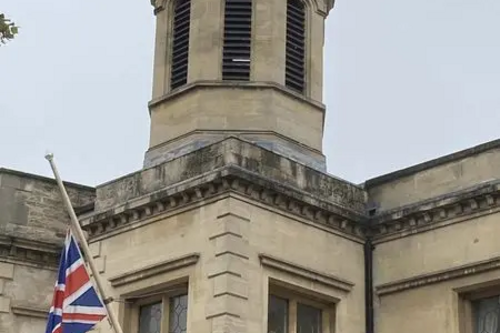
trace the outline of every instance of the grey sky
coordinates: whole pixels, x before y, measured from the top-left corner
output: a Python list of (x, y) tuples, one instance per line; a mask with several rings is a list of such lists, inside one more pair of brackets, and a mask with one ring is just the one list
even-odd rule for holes
[[(500, 137), (500, 2), (496, 0), (436, 0), (427, 2), (404, 0), (338, 0), (327, 21), (325, 52), (325, 101), (327, 112), (324, 146), (329, 172), (358, 184), (366, 179)], [(94, 185), (140, 169), (149, 137), (149, 117), (146, 106), (150, 96), (151, 86), (154, 21), (149, 0), (124, 1), (54, 0), (8, 0), (2, 2), (0, 9), (22, 26), (20, 37), (5, 47), (0, 47), (0, 166), (50, 176), (50, 169), (43, 156), (47, 148), (54, 151), (63, 177), (71, 181)]]

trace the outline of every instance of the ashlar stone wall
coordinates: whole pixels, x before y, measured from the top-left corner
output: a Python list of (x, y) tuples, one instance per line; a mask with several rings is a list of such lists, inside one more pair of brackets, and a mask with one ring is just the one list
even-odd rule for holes
[[(266, 326), (268, 294), (270, 289), (277, 286), (335, 305), (335, 326), (329, 331), (362, 332), (364, 325), (363, 245), (361, 239), (355, 240), (312, 223), (258, 204), (235, 194), (226, 194), (215, 199), (160, 216), (135, 222), (110, 234), (97, 237), (92, 241), (96, 256), (105, 257), (105, 278), (110, 281), (108, 288), (119, 301), (114, 304), (121, 317), (126, 332), (133, 333), (134, 322), (133, 305), (127, 305), (127, 300), (154, 292), (166, 291), (187, 283), (188, 299), (188, 331), (200, 333), (225, 332), (266, 332)], [(101, 325), (101, 332), (108, 332), (105, 325)]]
[[(373, 188), (367, 188), (372, 200), (376, 200), (380, 209), (373, 217), (374, 266), (373, 270), (375, 299), (375, 329), (376, 333), (408, 332), (479, 333), (477, 323), (482, 316), (474, 311), (473, 301), (500, 294), (500, 243), (497, 238), (500, 233), (500, 142), (492, 142), (408, 169), (396, 174), (381, 177), (372, 184)], [(494, 315), (489, 320), (497, 320), (498, 316)]]
[[(55, 181), (42, 177), (4, 169), (0, 169), (0, 333), (25, 333), (44, 332), (46, 324), (48, 311), (52, 300), (58, 262), (63, 239), (69, 220), (68, 216), (64, 207)], [(75, 206), (81, 206), (92, 202), (94, 197), (94, 189), (88, 187), (67, 183), (67, 189), (72, 201)]]

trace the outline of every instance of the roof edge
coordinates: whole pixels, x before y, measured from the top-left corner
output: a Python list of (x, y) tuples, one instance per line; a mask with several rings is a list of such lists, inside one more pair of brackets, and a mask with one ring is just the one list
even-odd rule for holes
[[(55, 179), (44, 176), (16, 170), (0, 167), (0, 174), (5, 173), (3, 174), (8, 174), (25, 178), (29, 178), (37, 180), (54, 184), (58, 184)], [(95, 187), (66, 181), (63, 181), (64, 185), (68, 186), (68, 187), (81, 189), (83, 190), (95, 192)]]
[(475, 146), (446, 155), (421, 163), (380, 176), (368, 180), (364, 182), (364, 188), (367, 189), (367, 188), (379, 185), (423, 171), (445, 164), (466, 158), (494, 149), (500, 148), (500, 138), (495, 140), (489, 141)]

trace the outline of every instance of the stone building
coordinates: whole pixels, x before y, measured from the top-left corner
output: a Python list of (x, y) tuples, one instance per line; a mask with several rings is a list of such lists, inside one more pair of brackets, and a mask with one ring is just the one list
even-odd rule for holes
[[(499, 333), (500, 307), (500, 169), (500, 141), (491, 142), (386, 175), (356, 185), (328, 174), (322, 148), (325, 108), (322, 102), (322, 51), (324, 40), (324, 22), (334, 0), (153, 0), (157, 24), (152, 99), (150, 103), (151, 135), (143, 169), (93, 188), (70, 183), (66, 185), (89, 242), (125, 333), (389, 333), (396, 332)], [(0, 333), (43, 333), (62, 241), (68, 219), (54, 180), (0, 168)], [(104, 321), (95, 331), (112, 332)]]

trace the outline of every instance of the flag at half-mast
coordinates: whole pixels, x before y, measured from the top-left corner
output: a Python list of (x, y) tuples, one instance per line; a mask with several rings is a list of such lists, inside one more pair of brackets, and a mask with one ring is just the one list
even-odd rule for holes
[(84, 333), (89, 331), (98, 323), (107, 316), (107, 311), (95, 289), (91, 281), (84, 262), (81, 252), (75, 239), (70, 230), (68, 230), (60, 261), (57, 281), (55, 287), (53, 299), (48, 318), (46, 333)]

